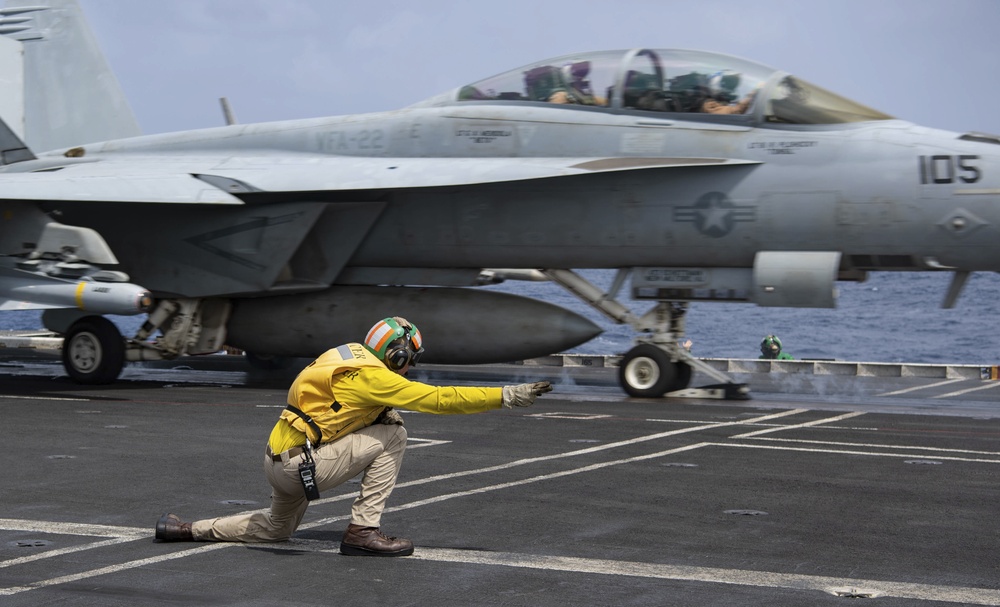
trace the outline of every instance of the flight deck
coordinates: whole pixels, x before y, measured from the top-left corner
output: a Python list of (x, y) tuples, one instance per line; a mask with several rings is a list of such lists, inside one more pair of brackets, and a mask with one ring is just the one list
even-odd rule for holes
[(190, 521), (268, 507), (269, 489), (261, 469), (261, 451), (295, 371), (252, 372), (235, 356), (218, 356), (128, 367), (119, 382), (106, 386), (81, 386), (70, 382), (55, 356), (25, 350), (0, 350), (0, 402), (8, 460), (0, 473), (0, 601), (5, 605), (249, 605), (354, 603), (400, 605), (838, 605), (870, 599), (877, 605), (1000, 605), (996, 515), (1000, 461), (1000, 382), (964, 377), (866, 377), (772, 372), (743, 374), (753, 397), (747, 401), (627, 398), (616, 385), (615, 368), (498, 365), (467, 367), (418, 366), (412, 378), (430, 383), (499, 384), (549, 378), (556, 388), (530, 408), (473, 415), (439, 416), (402, 412), (410, 439), (402, 471), (382, 522), (384, 532), (412, 539), (415, 555), (396, 559), (347, 557), (337, 553), (358, 479), (321, 496), (290, 541), (273, 544), (157, 543), (152, 538), (155, 520), (169, 510)]

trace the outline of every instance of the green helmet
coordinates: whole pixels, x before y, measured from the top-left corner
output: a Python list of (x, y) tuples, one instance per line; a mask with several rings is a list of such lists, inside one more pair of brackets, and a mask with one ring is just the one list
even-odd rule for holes
[(782, 344), (779, 338), (774, 335), (768, 335), (761, 341), (760, 348), (762, 355), (766, 358), (777, 358), (782, 349)]
[(408, 365), (415, 366), (423, 351), (422, 344), (422, 337), (416, 326), (401, 317), (390, 317), (379, 321), (371, 328), (366, 337), (363, 345), (386, 365), (391, 370), (396, 371)]

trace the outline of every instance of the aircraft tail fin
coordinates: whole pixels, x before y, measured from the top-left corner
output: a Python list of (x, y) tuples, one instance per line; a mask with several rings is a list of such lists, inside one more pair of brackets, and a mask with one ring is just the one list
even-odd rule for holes
[(23, 46), (23, 101), (24, 139), (32, 149), (43, 151), (75, 146), (93, 142), (137, 136), (141, 132), (118, 82), (110, 68), (76, 0), (7, 0), (0, 12), (0, 35), (19, 41)]
[(36, 158), (24, 143), (2, 119), (0, 119), (0, 166), (31, 160)]

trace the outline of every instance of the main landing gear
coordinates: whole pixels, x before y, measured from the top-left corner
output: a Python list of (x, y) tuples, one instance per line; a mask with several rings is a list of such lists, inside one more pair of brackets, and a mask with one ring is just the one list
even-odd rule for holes
[[(622, 357), (617, 378), (624, 391), (632, 397), (657, 398), (665, 395), (674, 396), (733, 399), (748, 399), (750, 394), (746, 385), (737, 383), (723, 373), (691, 355), (679, 342), (684, 336), (684, 319), (687, 309), (687, 302), (659, 301), (640, 318), (615, 299), (630, 271), (620, 269), (608, 294), (604, 293), (597, 287), (571, 270), (547, 269), (542, 273), (617, 323), (629, 325), (640, 334), (636, 339), (637, 344)], [(695, 370), (716, 380), (718, 384), (692, 390), (687, 390)]]
[[(74, 310), (47, 310), (43, 315), (43, 323), (49, 329), (63, 334), (62, 359), (65, 370), (74, 381), (84, 384), (107, 384), (116, 380), (122, 371), (125, 361), (169, 360), (180, 356), (211, 353), (222, 349), (225, 336), (225, 324), (232, 306), (227, 299), (177, 299), (173, 300), (159, 300), (146, 321), (133, 338), (125, 339), (116, 326), (104, 316), (82, 314)], [(157, 330), (161, 333), (155, 340), (148, 340)]]
[(124, 365), (126, 344), (116, 326), (109, 320), (101, 316), (86, 316), (74, 322), (65, 335), (62, 350), (62, 361), (67, 374), (75, 381), (82, 384), (105, 384), (113, 382), (119, 375)]

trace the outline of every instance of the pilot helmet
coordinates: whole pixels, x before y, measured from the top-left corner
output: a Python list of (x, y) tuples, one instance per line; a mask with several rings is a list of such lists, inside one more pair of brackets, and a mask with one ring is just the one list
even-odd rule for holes
[(590, 61), (575, 61), (566, 64), (562, 67), (561, 72), (564, 83), (583, 93), (590, 94), (590, 83), (587, 77), (589, 74), (591, 65)]
[(761, 341), (760, 348), (761, 352), (765, 357), (772, 358), (776, 358), (781, 352), (782, 348), (782, 344), (779, 338), (774, 335), (768, 335)]
[(740, 74), (731, 70), (721, 70), (711, 75), (708, 80), (708, 86), (711, 96), (721, 101), (730, 101), (736, 98), (735, 92), (740, 83)]
[(408, 365), (415, 366), (424, 351), (422, 344), (422, 335), (417, 327), (402, 317), (388, 317), (379, 321), (369, 330), (363, 345), (388, 367), (391, 371), (397, 371)]
[(571, 82), (583, 80), (589, 75), (591, 65), (590, 61), (575, 61), (568, 63), (562, 68), (563, 76), (567, 82)]

